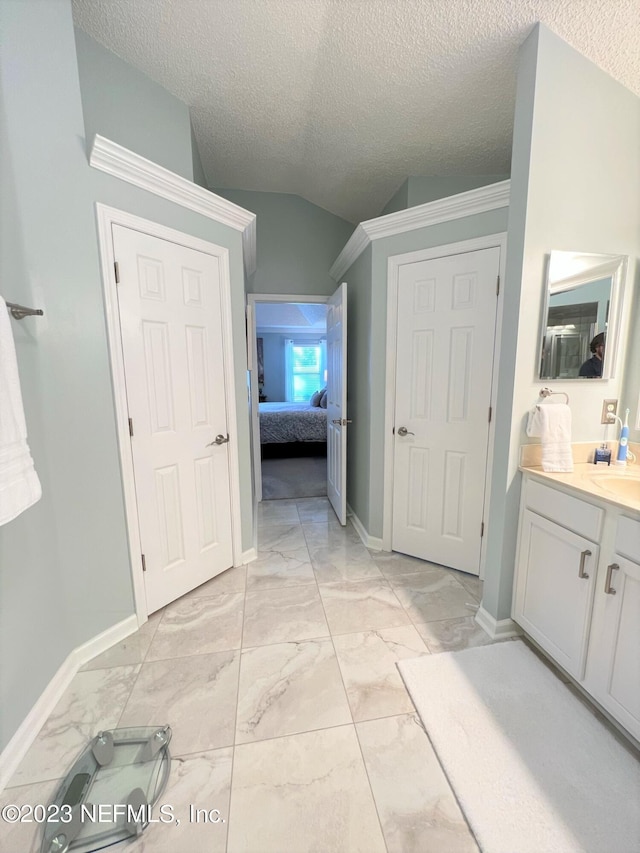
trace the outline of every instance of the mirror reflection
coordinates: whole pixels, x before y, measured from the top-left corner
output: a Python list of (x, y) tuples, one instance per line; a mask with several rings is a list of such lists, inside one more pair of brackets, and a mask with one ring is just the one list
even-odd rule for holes
[(539, 379), (598, 379), (612, 377), (617, 346), (617, 323), (626, 258), (622, 256), (553, 251), (549, 258), (546, 297), (542, 334)]

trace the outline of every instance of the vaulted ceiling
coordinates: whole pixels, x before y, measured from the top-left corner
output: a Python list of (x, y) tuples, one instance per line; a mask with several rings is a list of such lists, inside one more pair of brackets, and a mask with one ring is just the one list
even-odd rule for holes
[(538, 19), (632, 91), (640, 94), (640, 3), (636, 0), (73, 0), (75, 24), (189, 105), (203, 165), (210, 186), (294, 193), (355, 223), (376, 215), (408, 175), (496, 174), (509, 173), (518, 48)]

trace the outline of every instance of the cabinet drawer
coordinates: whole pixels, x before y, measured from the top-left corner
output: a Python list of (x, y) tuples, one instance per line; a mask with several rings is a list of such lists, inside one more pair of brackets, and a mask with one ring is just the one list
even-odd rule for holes
[(625, 517), (621, 517), (618, 521), (616, 540), (616, 552), (639, 564), (640, 562), (640, 520), (636, 520)]
[(526, 485), (525, 494), (525, 505), (533, 511), (594, 542), (600, 541), (604, 510), (600, 508), (553, 488), (548, 487), (529, 478)]

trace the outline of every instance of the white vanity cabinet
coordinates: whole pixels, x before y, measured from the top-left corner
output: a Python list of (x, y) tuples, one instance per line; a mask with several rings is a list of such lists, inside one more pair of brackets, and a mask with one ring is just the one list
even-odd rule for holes
[(585, 500), (539, 481), (524, 472), (512, 617), (534, 641), (613, 717), (636, 738), (640, 740), (640, 519), (627, 517), (622, 509), (606, 502)]

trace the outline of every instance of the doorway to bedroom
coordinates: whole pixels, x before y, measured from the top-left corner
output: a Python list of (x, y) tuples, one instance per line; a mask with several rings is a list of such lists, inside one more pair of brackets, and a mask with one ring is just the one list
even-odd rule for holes
[(249, 300), (249, 308), (253, 313), (249, 327), (251, 349), (253, 426), (255, 479), (259, 500), (271, 500), (322, 497), (327, 496), (327, 298), (288, 296)]

